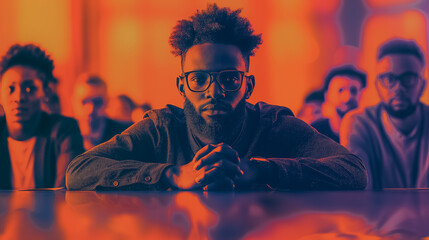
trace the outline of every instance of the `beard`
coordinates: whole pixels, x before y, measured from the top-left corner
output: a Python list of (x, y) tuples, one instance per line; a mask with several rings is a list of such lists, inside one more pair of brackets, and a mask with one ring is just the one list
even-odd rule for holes
[(395, 118), (402, 119), (406, 118), (411, 115), (415, 112), (417, 108), (417, 104), (413, 105), (410, 102), (410, 104), (407, 108), (398, 110), (395, 110), (391, 105), (391, 104), (382, 103), (383, 106), (387, 113), (391, 116)]
[(215, 144), (224, 142), (231, 144), (235, 137), (239, 132), (243, 123), (245, 116), (245, 109), (246, 101), (244, 97), (237, 105), (235, 109), (230, 111), (228, 114), (219, 116), (212, 117), (212, 120), (209, 124), (197, 111), (191, 102), (185, 97), (184, 112), (187, 124), (191, 131), (198, 135), (211, 140)]

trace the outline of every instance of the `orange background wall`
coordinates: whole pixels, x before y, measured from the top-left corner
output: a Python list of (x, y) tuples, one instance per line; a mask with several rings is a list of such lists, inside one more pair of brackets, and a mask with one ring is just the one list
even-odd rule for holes
[[(363, 12), (354, 14), (354, 9), (341, 0), (280, 0), (274, 1), (240, 0), (229, 1), (177, 0), (160, 1), (144, 0), (0, 0), (0, 51), (2, 55), (11, 44), (34, 42), (47, 49), (54, 59), (56, 66), (55, 74), (60, 80), (59, 92), (65, 115), (72, 115), (70, 104), (71, 89), (78, 74), (85, 71), (99, 74), (107, 81), (110, 95), (128, 94), (139, 103), (150, 102), (156, 108), (163, 107), (166, 103), (182, 106), (182, 100), (175, 87), (175, 78), (180, 72), (180, 59), (171, 55), (168, 38), (172, 28), (179, 19), (187, 18), (197, 10), (205, 8), (208, 2), (216, 2), (220, 6), (227, 6), (233, 8), (243, 8), (243, 15), (249, 18), (257, 34), (261, 32), (264, 42), (251, 60), (250, 71), (256, 78), (256, 88), (250, 102), (264, 101), (274, 104), (289, 106), (296, 114), (306, 94), (322, 85), (323, 77), (331, 66), (343, 62), (354, 62), (369, 73), (369, 86), (363, 97), (364, 106), (376, 103), (378, 99), (373, 83), (375, 58), (378, 45), (388, 39), (394, 37), (402, 37), (416, 40), (427, 53), (428, 21), (429, 4), (425, 1), (407, 0), (347, 0), (364, 6)], [(341, 47), (346, 44), (356, 45), (361, 48), (362, 54), (359, 59), (352, 59), (350, 54)], [(429, 103), (429, 90), (426, 89), (423, 101)], [(358, 21), (358, 25), (348, 23)]]

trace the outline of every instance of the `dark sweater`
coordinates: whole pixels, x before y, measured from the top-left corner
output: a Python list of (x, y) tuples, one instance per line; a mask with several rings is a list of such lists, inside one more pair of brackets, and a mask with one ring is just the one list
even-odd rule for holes
[(340, 143), (340, 140), (338, 135), (334, 133), (330, 125), (330, 123), (329, 119), (325, 118), (321, 118), (312, 123), (311, 126), (313, 127), (319, 132), (327, 136), (338, 143)]
[[(269, 187), (281, 189), (365, 189), (367, 176), (365, 169), (361, 160), (346, 149), (318, 132), (302, 121), (294, 117), (292, 113), (288, 108), (259, 103), (255, 105), (246, 104), (246, 124), (238, 140), (230, 146), (239, 153), (240, 158), (265, 158), (276, 166), (273, 175), (277, 180), (277, 184)], [(145, 118), (128, 129), (121, 134), (79, 156), (72, 161), (67, 170), (66, 185), (69, 190), (96, 190), (117, 189), (128, 190), (132, 189), (163, 190), (170, 188), (161, 178), (166, 167), (173, 165), (183, 165), (189, 163), (200, 148), (188, 134), (185, 118), (181, 108), (170, 105), (166, 108), (149, 112)]]

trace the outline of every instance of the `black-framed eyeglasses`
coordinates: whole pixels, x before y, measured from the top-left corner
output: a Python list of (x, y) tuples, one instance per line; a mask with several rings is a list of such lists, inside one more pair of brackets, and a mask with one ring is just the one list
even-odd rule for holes
[(395, 87), (399, 81), (402, 86), (409, 89), (417, 85), (418, 82), (421, 77), (419, 74), (411, 72), (407, 72), (398, 76), (393, 74), (389, 73), (382, 74), (377, 77), (379, 81), (381, 84), (381, 86), (387, 89), (391, 89)]
[(218, 72), (198, 71), (193, 71), (182, 73), (181, 78), (186, 78), (187, 85), (190, 90), (194, 92), (203, 92), (207, 90), (215, 80), (219, 85), (223, 91), (228, 92), (232, 92), (237, 91), (241, 88), (244, 76), (247, 77), (245, 72), (236, 70), (223, 70)]

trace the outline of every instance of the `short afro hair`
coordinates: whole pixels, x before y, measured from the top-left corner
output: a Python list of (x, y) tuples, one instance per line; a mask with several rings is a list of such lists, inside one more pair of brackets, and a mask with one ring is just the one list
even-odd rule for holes
[(317, 102), (321, 102), (323, 103), (325, 99), (324, 98), (324, 94), (323, 90), (318, 89), (311, 92), (305, 97), (304, 102), (305, 103)]
[(395, 39), (391, 39), (381, 45), (378, 50), (377, 58), (378, 62), (380, 60), (387, 55), (396, 54), (409, 54), (414, 56), (423, 64), (421, 65), (425, 65), (425, 62), (424, 55), (421, 49), (417, 43), (413, 40)]
[(324, 81), (323, 92), (326, 92), (332, 79), (337, 76), (345, 76), (349, 77), (356, 78), (361, 82), (362, 88), (365, 88), (367, 84), (367, 74), (364, 72), (356, 68), (355, 66), (351, 65), (341, 65), (343, 66), (336, 67), (331, 69), (326, 76)]
[(47, 87), (49, 82), (55, 81), (53, 75), (54, 65), (53, 61), (47, 53), (39, 47), (33, 44), (29, 44), (23, 45), (16, 44), (11, 46), (1, 60), (0, 71), (0, 77), (10, 68), (17, 65), (21, 65), (30, 67), (40, 72), (44, 75), (41, 79), (43, 82), (43, 86)]
[(262, 43), (261, 34), (256, 35), (248, 19), (240, 17), (241, 9), (235, 10), (234, 11), (229, 8), (220, 8), (215, 4), (209, 4), (206, 10), (197, 11), (189, 20), (180, 20), (174, 28), (172, 34), (170, 35), (169, 42), (173, 49), (172, 52), (175, 56), (184, 56), (189, 48), (195, 45), (206, 43), (212, 43), (229, 44), (237, 46), (241, 51), (245, 59), (254, 55), (254, 50)]

